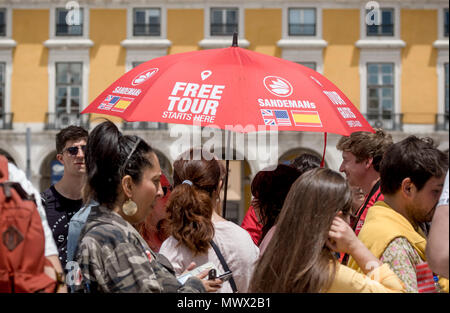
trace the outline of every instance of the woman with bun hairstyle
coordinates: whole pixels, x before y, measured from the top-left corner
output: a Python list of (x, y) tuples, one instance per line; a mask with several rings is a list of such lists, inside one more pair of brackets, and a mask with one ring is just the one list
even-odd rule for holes
[(173, 165), (174, 169), (173, 179), (174, 187), (168, 203), (167, 209), (169, 216), (169, 228), (171, 235), (161, 246), (160, 253), (165, 255), (171, 262), (177, 274), (181, 274), (192, 261), (199, 266), (209, 262), (213, 264), (218, 276), (226, 271), (212, 245), (215, 244), (218, 248), (232, 274), (230, 281), (224, 282), (219, 292), (247, 292), (254, 265), (259, 255), (259, 250), (245, 230), (232, 222), (226, 220), (216, 213), (216, 209), (220, 204), (220, 192), (224, 181), (225, 169), (213, 154), (199, 148), (190, 150), (180, 155)]
[(170, 262), (164, 257), (152, 251), (133, 226), (143, 221), (155, 205), (156, 201), (163, 193), (160, 182), (161, 170), (156, 154), (146, 142), (137, 136), (124, 136), (112, 122), (106, 121), (95, 127), (88, 137), (86, 153), (87, 188), (90, 195), (99, 205), (93, 206), (80, 236), (79, 244), (74, 258), (80, 268), (67, 277), (74, 280), (74, 292), (97, 292), (101, 293), (122, 292), (196, 292), (215, 291), (220, 287), (220, 280), (209, 281), (198, 279), (207, 276), (207, 271), (198, 277), (190, 277), (183, 286), (177, 279)]
[[(250, 291), (257, 293), (311, 293), (328, 292), (332, 293), (387, 292), (405, 292), (405, 286), (390, 268), (388, 264), (384, 264), (371, 253), (357, 237), (348, 224), (352, 205), (352, 198), (351, 191), (345, 179), (338, 173), (332, 170), (323, 168), (317, 168), (305, 173), (298, 178), (292, 186), (287, 196), (280, 214), (275, 232), (264, 253), (258, 262), (252, 280)], [(349, 253), (363, 270), (365, 274), (359, 273), (348, 267), (340, 264), (333, 254), (334, 251)]]

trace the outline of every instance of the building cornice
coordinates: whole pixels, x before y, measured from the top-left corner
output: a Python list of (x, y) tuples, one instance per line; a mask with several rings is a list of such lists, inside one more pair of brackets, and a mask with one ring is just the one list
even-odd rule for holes
[(79, 48), (86, 49), (92, 47), (94, 44), (92, 40), (88, 39), (48, 39), (43, 43), (45, 47), (49, 48), (50, 49), (70, 49)]
[(327, 46), (327, 42), (325, 40), (321, 39), (300, 39), (284, 38), (286, 39), (282, 39), (277, 42), (277, 46), (284, 49), (310, 48), (311, 49), (322, 49), (326, 47)]
[(384, 39), (380, 40), (366, 39), (361, 39), (356, 42), (356, 47), (366, 49), (398, 49), (403, 48), (407, 45), (406, 44), (403, 40), (399, 39)]
[(132, 38), (134, 39), (126, 39), (121, 42), (121, 46), (128, 49), (165, 49), (169, 48), (172, 44), (170, 40), (166, 39), (136, 39)]

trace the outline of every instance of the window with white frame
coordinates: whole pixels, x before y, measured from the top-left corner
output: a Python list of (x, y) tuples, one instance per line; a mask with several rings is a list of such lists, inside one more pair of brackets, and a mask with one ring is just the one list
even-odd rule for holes
[(56, 70), (56, 93), (55, 112), (57, 115), (61, 113), (79, 113), (81, 107), (82, 101), (82, 62), (58, 62), (55, 64)]
[[(375, 21), (374, 22), (366, 25), (366, 36), (394, 36), (394, 23), (395, 17), (393, 8), (379, 8), (380, 19)], [(365, 14), (370, 14), (369, 10), (367, 10)]]
[(6, 36), (6, 9), (4, 9), (0, 8), (0, 36)]
[[(394, 119), (394, 76), (394, 63), (367, 63), (367, 117), (369, 121), (391, 120)], [(392, 127), (384, 127), (387, 128), (394, 128)]]
[(133, 8), (133, 36), (161, 36), (161, 10), (158, 8)]
[(12, 129), (12, 113), (8, 112), (9, 111), (6, 104), (7, 99), (6, 92), (6, 72), (7, 66), (6, 62), (0, 62), (0, 129)]
[(238, 33), (238, 25), (239, 17), (238, 8), (211, 8), (210, 15), (210, 36), (228, 36), (233, 35), (234, 31)]
[(316, 14), (316, 8), (288, 8), (288, 36), (316, 36), (316, 25), (317, 21)]
[(55, 26), (55, 36), (83, 36), (83, 8), (75, 10), (74, 9), (70, 10), (63, 8), (56, 8), (55, 12), (56, 16), (55, 21), (56, 25)]

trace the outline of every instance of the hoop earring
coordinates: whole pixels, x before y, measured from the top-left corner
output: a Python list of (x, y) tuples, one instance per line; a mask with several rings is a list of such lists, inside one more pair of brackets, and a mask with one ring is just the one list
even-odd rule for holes
[(123, 213), (128, 216), (132, 216), (135, 215), (138, 209), (137, 204), (130, 198), (123, 204), (122, 209)]

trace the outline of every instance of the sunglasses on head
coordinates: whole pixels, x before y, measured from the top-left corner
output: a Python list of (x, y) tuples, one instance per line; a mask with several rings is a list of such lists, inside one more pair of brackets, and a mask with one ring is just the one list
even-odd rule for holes
[(86, 151), (86, 145), (80, 145), (82, 146), (77, 146), (69, 147), (62, 151), (65, 152), (63, 151), (68, 151), (70, 155), (75, 156), (78, 154), (78, 149), (81, 148), (84, 154)]

